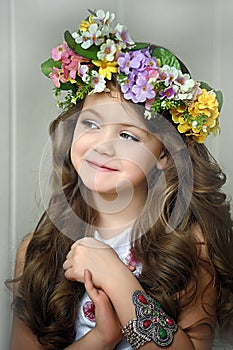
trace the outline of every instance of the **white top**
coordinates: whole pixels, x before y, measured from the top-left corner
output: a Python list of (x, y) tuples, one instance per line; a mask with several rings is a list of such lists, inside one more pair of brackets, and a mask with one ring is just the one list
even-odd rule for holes
[[(115, 251), (118, 255), (121, 260), (127, 265), (132, 265), (136, 267), (135, 271), (133, 273), (138, 277), (141, 272), (141, 264), (136, 261), (132, 254), (131, 250), (130, 235), (131, 229), (127, 229), (127, 230), (113, 238), (105, 240), (96, 232), (95, 234), (95, 238), (111, 246)], [(95, 326), (95, 320), (94, 305), (87, 294), (86, 292), (82, 298), (81, 297), (78, 316), (76, 323), (76, 341), (80, 339), (87, 333)], [(133, 349), (129, 343), (124, 339), (114, 348), (120, 350), (131, 350)]]

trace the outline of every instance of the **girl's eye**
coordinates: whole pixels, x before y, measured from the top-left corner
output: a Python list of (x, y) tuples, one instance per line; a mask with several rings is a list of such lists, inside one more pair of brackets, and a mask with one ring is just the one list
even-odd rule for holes
[(94, 121), (90, 120), (82, 120), (81, 122), (86, 128), (91, 129), (99, 129), (99, 125)]
[(141, 141), (140, 140), (137, 136), (130, 134), (132, 133), (126, 132), (121, 132), (120, 135), (121, 138), (134, 141), (137, 142)]

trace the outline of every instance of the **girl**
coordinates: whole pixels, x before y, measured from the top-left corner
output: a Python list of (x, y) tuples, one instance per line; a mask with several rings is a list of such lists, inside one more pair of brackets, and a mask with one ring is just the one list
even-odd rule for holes
[[(218, 118), (221, 107), (221, 93), (212, 89), (206, 84), (193, 80), (182, 63), (168, 50), (147, 44), (135, 44), (128, 33), (126, 26), (118, 24), (112, 28), (113, 14), (100, 10), (91, 13), (87, 20), (82, 22), (77, 33), (65, 33), (66, 41), (52, 51), (52, 57), (42, 65), (42, 71), (53, 80), (57, 97), (62, 90), (69, 91), (60, 105), (65, 111), (51, 124), (50, 131), (53, 149), (52, 193), (47, 207), (34, 232), (25, 238), (19, 248), (16, 261), (14, 297), (14, 317), (10, 350), (74, 349), (157, 349), (168, 346), (171, 350), (210, 350), (216, 328), (222, 337), (232, 343), (233, 315), (233, 234), (228, 202), (221, 189), (226, 179), (220, 168), (211, 156), (203, 143), (210, 132), (216, 134), (219, 128)], [(47, 188), (41, 190), (47, 195)]]

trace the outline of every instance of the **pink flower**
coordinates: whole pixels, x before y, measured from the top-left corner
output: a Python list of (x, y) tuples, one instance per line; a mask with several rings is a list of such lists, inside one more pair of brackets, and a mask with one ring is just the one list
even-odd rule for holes
[(64, 76), (60, 69), (59, 69), (55, 67), (54, 67), (52, 72), (51, 72), (49, 76), (52, 81), (53, 81), (54, 85), (58, 88), (60, 87), (60, 82), (65, 83), (67, 80)]
[(148, 110), (149, 111), (151, 107), (151, 105), (154, 100), (154, 98), (152, 99), (147, 99), (145, 103), (145, 107), (147, 111)]
[(71, 55), (72, 51), (64, 41), (62, 44), (52, 49), (52, 57), (55, 61), (59, 61), (61, 60), (67, 63), (69, 62), (69, 56)]
[(150, 69), (149, 71), (148, 78), (152, 80), (151, 81), (155, 82), (155, 80), (156, 82), (159, 76), (159, 71), (156, 69)]
[(70, 55), (70, 60), (68, 64), (61, 65), (65, 73), (65, 69), (66, 70), (69, 72), (70, 78), (75, 80), (76, 78), (77, 73), (80, 65), (80, 63), (85, 62), (89, 62), (90, 60), (76, 54), (72, 53), (71, 57)]

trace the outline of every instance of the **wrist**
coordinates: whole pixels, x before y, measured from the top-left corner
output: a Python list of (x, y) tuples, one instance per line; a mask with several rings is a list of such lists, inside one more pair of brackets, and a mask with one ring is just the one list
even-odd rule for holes
[(109, 297), (114, 290), (117, 291), (123, 287), (123, 289), (128, 286), (133, 285), (137, 286), (140, 284), (135, 276), (124, 263), (120, 261), (120, 263), (109, 268), (109, 272), (108, 276), (106, 276), (105, 280), (104, 278), (101, 284), (101, 289), (103, 289)]
[(100, 333), (97, 326), (95, 326), (91, 331), (92, 334), (94, 339), (95, 339), (95, 348), (97, 348), (103, 350), (113, 350), (117, 344), (121, 339), (119, 337), (116, 339), (110, 339), (112, 340), (104, 339), (104, 338), (101, 332)]
[(121, 267), (119, 266), (117, 270), (112, 275), (110, 279), (106, 278), (103, 284), (103, 289), (110, 299), (119, 318), (121, 325), (125, 325), (131, 319), (135, 317), (135, 308), (132, 301), (132, 296), (135, 291), (138, 290), (144, 291), (142, 287), (137, 279), (129, 269), (122, 263)]

